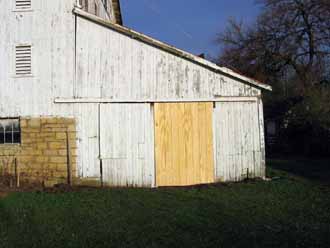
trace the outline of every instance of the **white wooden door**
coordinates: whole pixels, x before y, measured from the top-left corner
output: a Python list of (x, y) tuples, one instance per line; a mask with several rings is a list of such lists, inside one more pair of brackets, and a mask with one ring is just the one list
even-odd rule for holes
[(103, 181), (106, 185), (115, 186), (127, 186), (150, 187), (154, 186), (154, 143), (153, 114), (150, 104), (101, 104), (100, 109), (100, 146), (102, 163)]
[(249, 176), (250, 178), (255, 177), (262, 177), (264, 174), (264, 166), (262, 166), (262, 153), (260, 133), (258, 101), (252, 101), (250, 102), (223, 102), (217, 103), (214, 112), (215, 141), (216, 173), (216, 177), (218, 181), (239, 181), (244, 179)]
[(79, 176), (83, 178), (87, 178), (100, 179), (100, 172), (99, 149), (99, 108), (98, 104), (77, 104), (75, 111), (78, 118), (78, 130), (79, 140), (78, 144), (79, 158)]

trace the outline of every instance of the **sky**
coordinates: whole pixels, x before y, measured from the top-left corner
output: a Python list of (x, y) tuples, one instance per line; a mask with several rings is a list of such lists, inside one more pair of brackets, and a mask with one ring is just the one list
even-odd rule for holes
[(256, 5), (254, 0), (121, 0), (121, 5), (124, 25), (135, 30), (174, 46), (197, 55), (203, 53), (210, 57), (216, 57), (220, 50), (215, 41), (217, 34), (224, 30), (227, 24), (229, 18), (233, 18), (248, 23), (252, 23), (260, 10), (260, 6)]

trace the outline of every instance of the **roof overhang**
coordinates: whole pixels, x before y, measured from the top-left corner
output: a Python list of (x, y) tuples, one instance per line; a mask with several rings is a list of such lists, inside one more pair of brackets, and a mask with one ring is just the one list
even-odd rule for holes
[(112, 4), (114, 12), (115, 20), (116, 18), (116, 23), (120, 25), (123, 25), (123, 22), (121, 13), (120, 0), (112, 0)]
[[(213, 71), (231, 78), (233, 78), (242, 82), (261, 89), (272, 91), (272, 87), (269, 85), (260, 82), (256, 80), (237, 73), (230, 69), (225, 67), (220, 67), (214, 63), (179, 49), (175, 47), (162, 42), (152, 38), (143, 34), (122, 26), (103, 19), (99, 17), (84, 11), (78, 8), (74, 8), (73, 13), (86, 19), (109, 28), (116, 31), (126, 35), (133, 39), (138, 40), (150, 45), (158, 48), (182, 58), (186, 59), (194, 63), (198, 64), (207, 68)], [(115, 3), (119, 1), (114, 0)]]

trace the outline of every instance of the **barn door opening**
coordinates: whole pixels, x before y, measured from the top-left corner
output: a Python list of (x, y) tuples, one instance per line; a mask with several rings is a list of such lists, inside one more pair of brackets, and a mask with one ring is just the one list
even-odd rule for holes
[(102, 162), (102, 179), (104, 184), (111, 186), (126, 186), (149, 187), (154, 186), (154, 157), (153, 116), (150, 104), (140, 104), (113, 103), (109, 104), (100, 104), (100, 158)]
[(155, 106), (155, 142), (156, 148), (155, 152), (156, 160), (156, 186), (182, 186), (209, 183), (214, 182), (214, 168), (213, 145), (213, 123), (212, 119), (213, 111), (213, 103), (157, 103)]

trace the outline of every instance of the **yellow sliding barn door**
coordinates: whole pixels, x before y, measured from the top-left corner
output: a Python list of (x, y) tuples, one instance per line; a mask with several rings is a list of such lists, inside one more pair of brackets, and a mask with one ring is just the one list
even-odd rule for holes
[(213, 103), (159, 103), (155, 104), (155, 127), (156, 161), (156, 182), (157, 186), (182, 186), (198, 184), (210, 183), (214, 182), (214, 169), (212, 121)]

